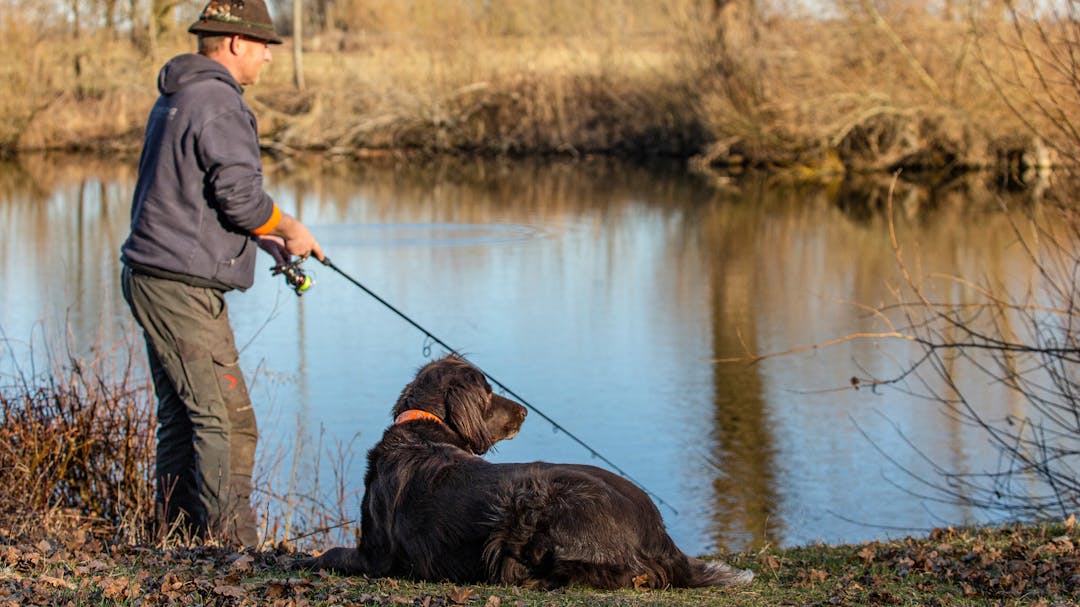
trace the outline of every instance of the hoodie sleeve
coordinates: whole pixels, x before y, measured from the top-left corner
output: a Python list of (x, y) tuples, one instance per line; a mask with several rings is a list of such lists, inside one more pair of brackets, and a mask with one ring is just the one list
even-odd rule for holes
[(250, 233), (264, 234), (270, 232), (281, 215), (272, 199), (263, 189), (263, 177), (257, 135), (257, 127), (253, 116), (242, 110), (233, 110), (215, 117), (203, 125), (199, 137), (198, 147), (206, 172), (206, 186), (208, 196), (214, 203), (223, 220), (242, 231)]

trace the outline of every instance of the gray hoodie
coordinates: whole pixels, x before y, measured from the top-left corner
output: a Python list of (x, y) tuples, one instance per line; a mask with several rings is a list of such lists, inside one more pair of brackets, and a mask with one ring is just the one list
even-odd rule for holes
[(123, 261), (135, 269), (175, 278), (195, 285), (244, 290), (253, 284), (257, 248), (251, 233), (268, 222), (274, 211), (274, 202), (264, 190), (255, 116), (242, 98), (243, 89), (221, 64), (202, 55), (184, 54), (171, 59), (159, 73), (158, 86), (161, 95), (150, 112), (132, 204), (130, 235), (121, 248)]

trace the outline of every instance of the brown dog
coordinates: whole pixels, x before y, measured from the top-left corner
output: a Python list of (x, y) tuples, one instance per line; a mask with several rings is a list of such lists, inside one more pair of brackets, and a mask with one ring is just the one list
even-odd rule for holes
[(750, 582), (754, 574), (717, 562), (706, 562), (685, 556), (666, 532), (658, 509), (641, 489), (619, 476), (593, 466), (542, 463), (493, 464), (479, 457), (498, 441), (515, 437), (527, 413), (521, 404), (494, 394), (482, 372), (460, 358), (452, 356), (425, 365), (405, 388), (393, 409), (395, 422), (368, 455), (359, 547), (333, 549), (300, 565), (307, 568), (326, 568), (346, 573), (468, 583), (509, 584), (548, 589), (566, 585), (587, 585), (600, 588), (729, 585)]

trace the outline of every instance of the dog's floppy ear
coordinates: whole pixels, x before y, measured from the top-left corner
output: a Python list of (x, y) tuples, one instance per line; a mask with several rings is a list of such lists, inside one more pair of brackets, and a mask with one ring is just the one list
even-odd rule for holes
[(494, 443), (483, 418), (490, 398), (482, 374), (472, 367), (462, 367), (459, 375), (449, 383), (445, 397), (447, 412), (446, 423), (467, 441), (472, 452), (476, 454), (484, 454)]
[(391, 418), (395, 418), (402, 412), (407, 409), (413, 408), (412, 404), (415, 399), (413, 394), (415, 381), (408, 383), (403, 389), (391, 411)]

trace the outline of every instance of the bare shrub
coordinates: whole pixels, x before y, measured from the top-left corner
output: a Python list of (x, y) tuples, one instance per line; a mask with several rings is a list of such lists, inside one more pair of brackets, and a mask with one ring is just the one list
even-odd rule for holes
[[(894, 375), (852, 379), (857, 387), (879, 389), (884, 386), (939, 405), (944, 414), (981, 430), (1000, 454), (996, 469), (956, 471), (931, 462), (938, 478), (914, 478), (930, 491), (922, 497), (1027, 519), (1068, 517), (1080, 503), (1080, 282), (1080, 215), (1074, 208), (1049, 201), (1026, 210), (1024, 222), (1013, 221), (1015, 241), (1034, 267), (1033, 278), (1018, 285), (954, 276), (920, 276), (890, 220), (890, 237), (904, 281), (894, 304), (876, 309), (879, 319), (900, 310), (904, 321), (892, 336), (916, 343), (921, 354)], [(980, 398), (979, 385), (998, 385), (1018, 406), (997, 418)], [(934, 294), (949, 290), (963, 293), (958, 299), (945, 302)], [(909, 437), (909, 443), (918, 450), (919, 437)]]
[[(998, 28), (983, 30), (984, 44), (992, 32), (1000, 46), (982, 45), (980, 59), (1001, 97), (1032, 137), (1048, 143), (1069, 162), (1057, 172), (1058, 185), (1046, 199), (1024, 210), (1023, 220), (1014, 221), (1015, 246), (1024, 252), (1035, 271), (1030, 281), (1012, 286), (974, 277), (922, 277), (907, 259), (894, 228), (889, 231), (906, 286), (896, 306), (905, 313), (905, 337), (919, 344), (922, 355), (894, 377), (870, 377), (871, 385), (887, 385), (939, 404), (946, 414), (982, 430), (1001, 456), (995, 469), (965, 472), (934, 465), (938, 479), (918, 479), (932, 490), (928, 497), (1029, 519), (1069, 516), (1080, 504), (1080, 214), (1072, 197), (1077, 190), (1076, 156), (1080, 141), (1074, 118), (1080, 105), (1080, 65), (1074, 59), (1080, 44), (1080, 16), (1073, 2), (1063, 7), (1009, 2)], [(982, 402), (958, 378), (969, 372), (1002, 389), (1023, 407), (1001, 417), (991, 417)], [(934, 298), (934, 285), (943, 282), (963, 291), (961, 303), (944, 304)], [(1045, 167), (1047, 159), (1025, 160), (1020, 163)], [(1005, 64), (1011, 68), (1002, 73), (989, 67)]]
[(321, 429), (313, 445), (299, 431), (287, 448), (262, 445), (256, 468), (254, 508), (261, 521), (261, 529), (265, 544), (277, 544), (304, 550), (318, 550), (330, 545), (356, 543), (360, 526), (353, 513), (359, 511), (363, 488), (355, 481), (362, 477), (365, 458), (353, 448), (357, 435), (350, 441), (335, 441), (327, 445), (325, 427)]
[[(67, 352), (59, 361), (54, 353), (45, 373), (19, 369), (9, 341), (8, 356), (0, 359), (15, 369), (0, 376), (0, 487), (13, 488), (0, 492), (0, 538), (9, 537), (33, 540), (60, 537), (75, 529), (118, 542), (133, 544), (162, 544), (191, 543), (192, 539), (155, 526), (154, 482), (156, 403), (153, 388), (138, 361), (142, 360), (141, 346), (122, 346), (86, 361)], [(322, 435), (316, 445), (307, 445), (299, 435), (287, 449), (275, 444), (259, 446), (253, 507), (259, 517), (264, 543), (314, 547), (350, 540), (358, 525), (345, 514), (358, 508), (353, 466), (356, 455), (350, 444), (323, 445)], [(322, 479), (323, 469), (329, 470), (330, 479)], [(291, 462), (283, 458), (288, 452), (294, 453)]]
[(1001, 19), (972, 20), (978, 46), (978, 56), (986, 78), (993, 86), (1000, 99), (1026, 128), (1027, 133), (1041, 137), (1060, 157), (1040, 159), (1047, 163), (1061, 161), (1074, 166), (1080, 161), (1080, 123), (1076, 120), (1080, 113), (1080, 68), (1077, 63), (1077, 53), (1080, 48), (1080, 9), (1076, 2), (1046, 3), (1029, 0), (1005, 0)]
[(153, 510), (154, 411), (152, 390), (147, 383), (136, 380), (128, 367), (117, 376), (109, 369), (112, 354), (87, 361), (69, 356), (44, 375), (36, 376), (23, 373), (4, 377), (0, 390), (0, 485), (10, 489), (0, 492), (0, 523), (9, 533), (39, 536), (65, 526), (89, 524), (96, 533), (129, 541), (144, 541)]

